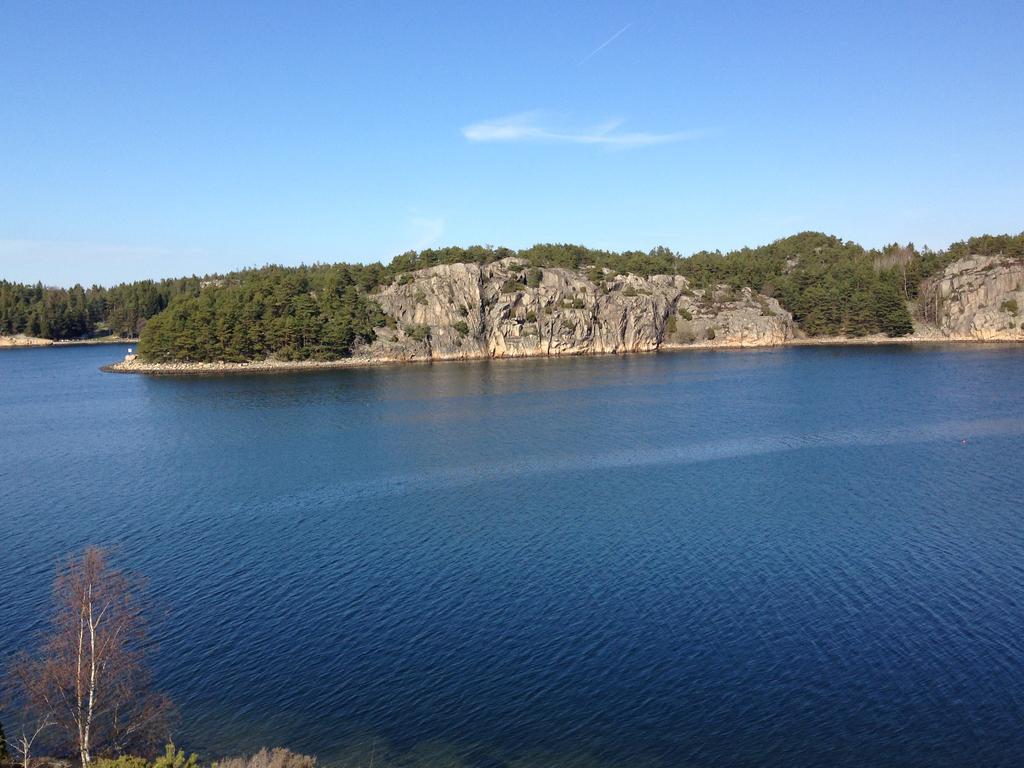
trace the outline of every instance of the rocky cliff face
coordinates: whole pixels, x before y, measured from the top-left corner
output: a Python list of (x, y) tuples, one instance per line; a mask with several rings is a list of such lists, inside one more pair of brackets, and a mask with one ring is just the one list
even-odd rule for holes
[(992, 341), (1024, 340), (1024, 261), (994, 256), (973, 256), (953, 262), (940, 274), (924, 282), (919, 293), (919, 310), (923, 319), (937, 326), (944, 336), (953, 339)]
[(485, 265), (467, 264), (443, 265), (413, 272), (371, 296), (395, 322), (395, 327), (379, 329), (375, 343), (356, 349), (354, 357), (398, 360), (459, 359), (638, 352), (690, 345), (723, 346), (764, 346), (781, 344), (793, 336), (792, 318), (775, 300), (745, 289), (736, 292), (723, 286), (713, 292), (691, 288), (685, 277), (660, 275), (648, 278), (607, 273), (582, 273), (560, 268), (529, 269), (513, 258)]

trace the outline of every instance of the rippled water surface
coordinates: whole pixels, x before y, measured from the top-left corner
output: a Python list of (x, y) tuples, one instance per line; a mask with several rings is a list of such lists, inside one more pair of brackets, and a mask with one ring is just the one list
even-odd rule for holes
[(863, 766), (1016, 766), (1024, 755), (1024, 349), (1005, 347), (799, 349), (436, 365), (265, 377), (147, 378), (99, 373), (124, 350), (104, 347), (0, 351), (0, 659), (24, 645), (46, 616), (54, 559), (92, 543), (117, 546), (117, 561), (147, 575), (156, 612), (155, 675), (183, 712), (178, 742), (212, 755), (278, 742), (336, 764), (416, 765)]

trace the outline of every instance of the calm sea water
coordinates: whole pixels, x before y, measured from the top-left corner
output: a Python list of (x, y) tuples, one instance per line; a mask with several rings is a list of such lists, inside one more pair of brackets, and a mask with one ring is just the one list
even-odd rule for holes
[(117, 547), (117, 561), (148, 576), (155, 621), (155, 674), (183, 713), (176, 740), (209, 756), (280, 743), (340, 765), (374, 765), (566, 766), (1017, 766), (1024, 758), (1024, 349), (1007, 347), (800, 349), (451, 364), (266, 377), (148, 378), (102, 374), (97, 367), (124, 354), (119, 347), (0, 351), (0, 659), (27, 643), (46, 615), (54, 559), (95, 543)]

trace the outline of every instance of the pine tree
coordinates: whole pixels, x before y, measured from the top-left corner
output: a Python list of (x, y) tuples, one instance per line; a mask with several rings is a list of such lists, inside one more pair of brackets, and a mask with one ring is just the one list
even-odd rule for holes
[(881, 331), (892, 337), (903, 336), (913, 332), (913, 324), (905, 303), (895, 283), (889, 279), (883, 279), (878, 282), (875, 291), (875, 313)]

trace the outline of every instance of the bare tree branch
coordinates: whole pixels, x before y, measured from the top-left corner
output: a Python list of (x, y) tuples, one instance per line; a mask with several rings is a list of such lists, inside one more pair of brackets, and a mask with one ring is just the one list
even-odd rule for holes
[(66, 748), (75, 750), (83, 767), (89, 766), (95, 755), (118, 755), (130, 749), (149, 750), (166, 735), (171, 706), (167, 698), (150, 692), (143, 651), (146, 632), (140, 599), (141, 581), (108, 566), (105, 551), (90, 547), (80, 556), (60, 566), (53, 589), (57, 609), (50, 630), (36, 656), (22, 656), (14, 665), (14, 676), (24, 711), (46, 720), (64, 738)]

